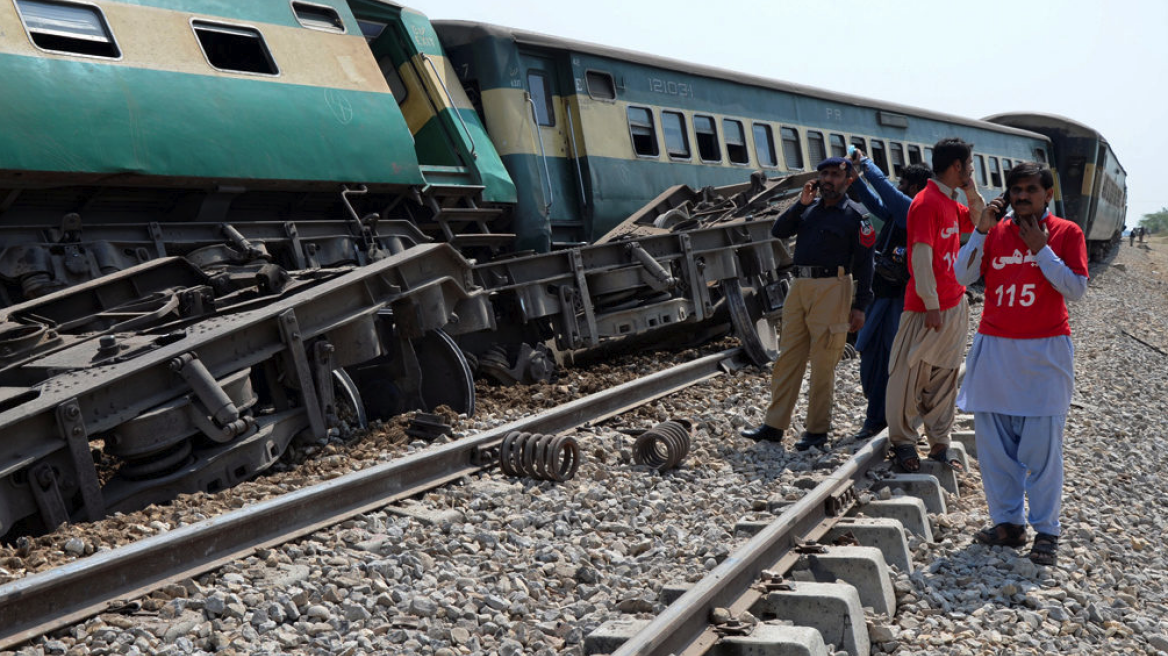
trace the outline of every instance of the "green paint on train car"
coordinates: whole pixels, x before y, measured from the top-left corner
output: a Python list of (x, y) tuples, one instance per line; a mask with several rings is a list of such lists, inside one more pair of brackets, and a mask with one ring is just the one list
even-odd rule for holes
[[(526, 182), (522, 187), (531, 191), (521, 195), (515, 213), (516, 232), (525, 248), (538, 250), (544, 239), (551, 239), (557, 244), (594, 241), (604, 235), (632, 214), (642, 209), (648, 201), (674, 185), (687, 185), (693, 188), (745, 183), (749, 181), (751, 170), (695, 166), (653, 161), (590, 157), (582, 159), (581, 166), (589, 201), (584, 207), (574, 205), (579, 194), (573, 186), (575, 180), (551, 177), (551, 206), (547, 208), (548, 188), (541, 157), (525, 155), (510, 155), (503, 158), (514, 179)], [(785, 173), (771, 171), (771, 177), (779, 177)], [(545, 225), (550, 223), (550, 234)]]
[(223, 179), (320, 181), (396, 185), (422, 184), (423, 180), (404, 119), (390, 94), (284, 84), (271, 81), (195, 75), (54, 59), (2, 55), (0, 59), (0, 88), (22, 90), (20, 94), (0, 94), (0, 115), (5, 116), (5, 129), (0, 132), (0, 169)]
[(437, 35), (429, 19), (423, 14), (410, 10), (406, 10), (401, 13), (401, 21), (410, 34), (412, 40), (420, 53), (432, 56), (445, 56)]
[(450, 144), (447, 133), (436, 117), (430, 119), (423, 127), (414, 134), (415, 148), (421, 162), (426, 165), (449, 166), (461, 166), (462, 162)]
[(517, 199), (516, 186), (481, 122), (480, 117), (473, 109), (459, 108), (455, 110), (446, 109), (441, 114), (448, 115), (456, 110), (461, 120), (452, 118), (451, 122), (459, 125), (461, 129), (459, 133), (467, 136), (471, 143), (463, 146), (464, 150), (470, 146), (472, 166), (477, 170), (480, 182), (485, 187), (482, 193), (483, 201), (497, 203), (515, 203)]
[[(515, 186), (493, 146), (477, 113), (471, 108), (462, 88), (456, 84), (454, 88), (447, 87), (442, 93), (449, 97), (432, 99), (432, 106), (440, 109), (414, 135), (418, 160), (426, 165), (466, 168), (473, 182), (483, 187), (482, 200), (489, 203), (514, 204), (517, 196)], [(385, 42), (385, 36), (373, 44), (375, 57), (390, 56), (399, 67), (407, 60), (413, 60), (421, 70), (417, 73), (428, 76), (436, 75), (437, 71), (428, 68), (432, 62), (437, 68), (445, 63), (446, 57), (432, 25), (425, 15), (410, 9), (397, 7), (378, 0), (347, 0), (357, 19), (389, 24), (399, 32), (393, 42)], [(459, 102), (466, 103), (468, 107), (452, 109)]]
[(515, 185), (507, 169), (494, 148), (490, 139), (473, 110), (459, 108), (457, 118), (449, 108), (431, 118), (414, 134), (415, 148), (420, 161), (425, 165), (458, 166), (473, 172), (474, 182), (483, 186), (482, 197), (484, 202), (509, 204), (516, 202), (517, 195)]
[(543, 163), (539, 158), (522, 155), (507, 155), (502, 158), (511, 176), (525, 193), (518, 194), (513, 211), (513, 231), (516, 235), (516, 249), (543, 252), (549, 251), (553, 242), (561, 244), (588, 240), (587, 229), (572, 217), (565, 221), (563, 216), (575, 217), (573, 209), (562, 207), (563, 200), (558, 203), (556, 199), (567, 199), (571, 197), (564, 185), (558, 178), (552, 178), (550, 189), (544, 173)]

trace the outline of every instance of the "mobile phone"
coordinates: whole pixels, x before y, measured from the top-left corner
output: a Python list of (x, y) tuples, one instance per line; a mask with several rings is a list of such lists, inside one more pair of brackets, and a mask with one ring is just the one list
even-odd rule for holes
[(1009, 210), (1010, 205), (1009, 196), (1009, 192), (1003, 192), (996, 200), (1001, 201), (1001, 210), (998, 216), (999, 219), (1005, 217), (1005, 216)]

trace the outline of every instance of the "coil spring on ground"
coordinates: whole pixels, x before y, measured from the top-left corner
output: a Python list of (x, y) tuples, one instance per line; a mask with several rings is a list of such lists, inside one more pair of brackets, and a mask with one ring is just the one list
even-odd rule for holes
[(660, 472), (676, 467), (683, 461), (689, 452), (690, 444), (689, 430), (692, 425), (686, 420), (664, 421), (640, 435), (635, 442), (633, 452), (635, 464), (652, 466)]
[(580, 461), (580, 450), (576, 439), (570, 436), (537, 434), (516, 431), (512, 431), (505, 436), (500, 447), (499, 461), (502, 471), (509, 476), (525, 476), (541, 480), (566, 481), (574, 476)]

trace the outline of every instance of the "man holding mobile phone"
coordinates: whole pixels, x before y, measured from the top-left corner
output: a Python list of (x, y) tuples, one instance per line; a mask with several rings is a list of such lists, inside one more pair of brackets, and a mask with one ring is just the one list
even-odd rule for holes
[[(864, 325), (864, 309), (872, 299), (873, 247), (876, 236), (863, 208), (844, 194), (857, 176), (850, 161), (841, 157), (829, 157), (818, 164), (818, 179), (805, 183), (798, 200), (777, 219), (770, 232), (779, 239), (797, 236), (793, 258), (795, 276), (783, 308), (779, 353), (772, 369), (771, 398), (762, 426), (742, 431), (743, 437), (779, 443), (789, 425), (807, 365), (810, 361), (810, 385), (805, 431), (795, 447), (800, 450), (827, 445), (834, 388), (834, 371), (845, 346), (848, 332), (856, 332)], [(853, 276), (858, 284), (853, 298)]]
[[(892, 458), (900, 469), (912, 473), (920, 470), (920, 458), (916, 448), (918, 437), (911, 420), (919, 415), (930, 446), (928, 457), (959, 471), (962, 464), (949, 452), (960, 364), (968, 330), (969, 309), (964, 287), (954, 277), (953, 266), (959, 249), (961, 234), (972, 232), (971, 212), (977, 216), (985, 205), (973, 177), (972, 145), (958, 138), (946, 138), (934, 144), (932, 165), (935, 176), (913, 200), (907, 216), (908, 250), (910, 258), (910, 278), (906, 288), (904, 308), (891, 350), (886, 401), (886, 418)], [(958, 190), (964, 191), (969, 207), (958, 202)]]
[[(974, 538), (985, 545), (1019, 547), (1026, 544), (1026, 519), (1037, 533), (1028, 557), (1035, 563), (1050, 566), (1056, 564), (1063, 479), (1062, 447), (1064, 426), (1074, 387), (1073, 350), (1066, 299), (1077, 300), (1085, 294), (1088, 277), (1086, 243), (1081, 229), (1072, 222), (1052, 215), (1046, 208), (1053, 196), (1053, 175), (1047, 166), (1033, 162), (1020, 162), (1007, 173), (1006, 182), (1012, 214), (1006, 214), (1005, 199), (995, 199), (982, 212), (975, 232), (959, 253), (955, 275), (964, 285), (985, 278), (985, 308), (966, 361), (966, 373), (956, 404), (974, 414), (976, 440), (984, 490), (993, 525), (977, 533)], [(1023, 508), (1029, 502), (1028, 517)]]

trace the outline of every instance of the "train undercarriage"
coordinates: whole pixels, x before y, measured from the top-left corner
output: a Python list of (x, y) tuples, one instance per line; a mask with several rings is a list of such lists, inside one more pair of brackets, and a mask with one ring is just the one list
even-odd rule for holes
[(168, 500), (181, 493), (224, 489), (271, 467), (297, 436), (325, 437), (344, 419), (354, 423), (443, 405), (473, 415), (475, 374), (506, 384), (548, 380), (573, 357), (617, 346), (636, 348), (695, 340), (733, 330), (756, 363), (769, 361), (776, 346), (775, 321), (787, 291), (790, 260), (785, 244), (770, 237), (769, 226), (800, 189), (801, 176), (768, 180), (758, 175), (746, 184), (716, 189), (672, 188), (595, 245), (475, 262), (447, 243), (433, 243), (412, 223), (351, 215), (347, 221), (140, 223), (86, 225), (74, 214), (30, 239), (7, 239), (0, 263), (8, 287), (31, 293), (0, 313), (0, 536), (40, 532), (68, 521), (90, 520)]

